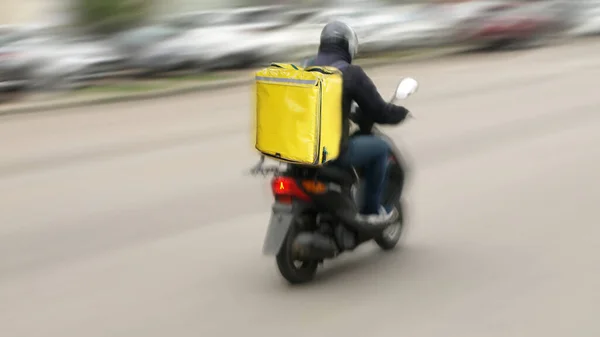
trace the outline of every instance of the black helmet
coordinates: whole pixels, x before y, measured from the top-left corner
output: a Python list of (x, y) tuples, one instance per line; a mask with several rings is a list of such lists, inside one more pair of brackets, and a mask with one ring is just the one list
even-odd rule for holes
[(323, 29), (321, 33), (320, 40), (321, 45), (335, 45), (340, 47), (347, 51), (353, 60), (358, 51), (358, 39), (356, 33), (350, 26), (343, 22), (339, 21), (334, 21), (327, 24)]

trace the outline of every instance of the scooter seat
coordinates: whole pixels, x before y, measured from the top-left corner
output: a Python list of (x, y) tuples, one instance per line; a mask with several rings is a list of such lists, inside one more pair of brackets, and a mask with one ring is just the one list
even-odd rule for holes
[(319, 178), (324, 178), (331, 181), (346, 185), (351, 185), (355, 183), (357, 179), (353, 171), (336, 167), (329, 165), (324, 166), (320, 167), (317, 173)]

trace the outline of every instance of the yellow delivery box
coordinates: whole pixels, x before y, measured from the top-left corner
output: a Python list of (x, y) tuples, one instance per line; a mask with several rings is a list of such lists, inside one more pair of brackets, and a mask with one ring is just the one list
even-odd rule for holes
[(338, 157), (342, 134), (342, 93), (343, 85), (341, 71), (332, 67), (315, 67), (301, 68), (291, 64), (270, 64), (272, 65), (255, 73), (255, 146), (258, 151), (267, 156), (280, 161), (304, 165), (317, 166)]

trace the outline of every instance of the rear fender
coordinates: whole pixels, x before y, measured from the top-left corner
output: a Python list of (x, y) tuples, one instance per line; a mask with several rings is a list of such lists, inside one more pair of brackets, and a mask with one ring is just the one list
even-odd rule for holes
[(281, 249), (290, 229), (297, 224), (299, 216), (306, 212), (311, 207), (301, 202), (295, 202), (290, 205), (275, 202), (272, 207), (272, 211), (263, 245), (263, 255), (273, 256), (277, 255)]

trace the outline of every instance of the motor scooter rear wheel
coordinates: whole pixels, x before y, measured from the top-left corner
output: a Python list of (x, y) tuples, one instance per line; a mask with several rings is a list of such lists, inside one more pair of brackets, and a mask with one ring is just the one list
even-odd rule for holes
[(296, 259), (293, 249), (293, 243), (296, 237), (299, 233), (297, 225), (294, 223), (289, 229), (284, 242), (279, 252), (276, 256), (277, 265), (280, 273), (286, 281), (293, 285), (306, 283), (311, 281), (315, 278), (318, 266), (319, 266), (319, 261), (300, 261)]

